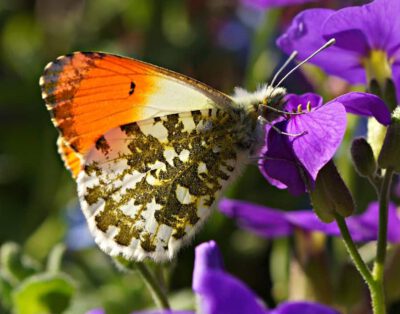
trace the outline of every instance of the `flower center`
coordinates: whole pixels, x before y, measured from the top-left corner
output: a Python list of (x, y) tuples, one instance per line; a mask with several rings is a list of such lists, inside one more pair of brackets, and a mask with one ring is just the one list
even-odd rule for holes
[(300, 104), (298, 105), (296, 110), (294, 109), (293, 108), (292, 112), (297, 114), (311, 112), (311, 103), (309, 100), (306, 105)]
[(391, 65), (386, 52), (381, 50), (372, 50), (367, 58), (363, 58), (362, 63), (366, 71), (368, 81), (373, 80), (371, 79), (376, 79), (381, 86), (384, 86), (386, 79), (391, 78), (392, 74)]

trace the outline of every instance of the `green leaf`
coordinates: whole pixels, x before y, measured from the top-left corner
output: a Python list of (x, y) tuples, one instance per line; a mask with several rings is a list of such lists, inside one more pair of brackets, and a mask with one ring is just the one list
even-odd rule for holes
[(6, 279), (4, 275), (0, 271), (0, 314), (1, 312), (2, 307), (9, 309), (11, 308), (12, 301), (11, 300), (12, 286), (10, 282)]
[(56, 314), (64, 312), (68, 308), (75, 291), (75, 287), (73, 283), (66, 275), (60, 274), (55, 274), (46, 273), (32, 276), (24, 281), (13, 293), (13, 298), (16, 314), (35, 314), (39, 313), (44, 314)]
[(7, 242), (1, 246), (0, 255), (0, 260), (1, 268), (2, 272), (9, 282), (15, 285), (26, 278), (35, 273), (37, 273), (40, 267), (37, 263), (23, 253), (19, 245), (15, 243), (11, 242)]

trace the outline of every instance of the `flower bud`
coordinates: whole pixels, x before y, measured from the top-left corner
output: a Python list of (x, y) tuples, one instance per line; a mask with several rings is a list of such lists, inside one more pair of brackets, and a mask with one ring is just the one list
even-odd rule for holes
[(389, 126), (387, 130), (386, 134), (378, 160), (379, 167), (384, 169), (391, 168), (396, 172), (400, 172), (400, 107), (395, 109), (392, 115), (392, 122)]
[(368, 92), (377, 96), (381, 98), (382, 98), (382, 92), (380, 86), (378, 82), (375, 78), (374, 78), (370, 80), (368, 87)]
[(385, 91), (383, 97), (384, 100), (388, 107), (390, 111), (392, 111), (396, 109), (398, 103), (397, 102), (396, 88), (394, 83), (392, 79), (388, 79), (386, 80)]
[(377, 167), (376, 163), (372, 149), (370, 145), (365, 138), (360, 137), (353, 140), (351, 148), (351, 154), (356, 171), (362, 176), (367, 177), (374, 175), (376, 171)]
[(319, 171), (315, 184), (315, 188), (310, 194), (311, 199), (314, 210), (320, 219), (325, 222), (332, 222), (335, 218), (335, 212), (344, 217), (350, 216), (354, 211), (355, 205), (352, 196), (350, 192), (337, 170), (332, 160), (330, 161)]

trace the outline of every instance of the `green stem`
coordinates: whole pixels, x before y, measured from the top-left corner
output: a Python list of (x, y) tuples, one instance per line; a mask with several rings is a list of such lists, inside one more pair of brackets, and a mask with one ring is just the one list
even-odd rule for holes
[(60, 270), (63, 256), (66, 250), (66, 248), (64, 244), (57, 244), (51, 251), (48, 257), (47, 266), (47, 271), (55, 273), (59, 272)]
[(170, 309), (170, 305), (166, 294), (157, 280), (146, 265), (142, 262), (135, 262), (129, 261), (121, 257), (115, 257), (116, 261), (124, 267), (130, 270), (134, 270), (138, 271), (141, 275), (144, 281), (152, 296), (154, 301), (159, 308), (164, 309)]
[(387, 236), (388, 212), (390, 189), (391, 184), (393, 175), (393, 169), (387, 169), (383, 179), (383, 182), (380, 190), (379, 199), (379, 225), (378, 238), (376, 258), (374, 265), (373, 275), (375, 280), (379, 282), (383, 282), (384, 264), (386, 256)]
[(352, 238), (348, 229), (345, 219), (341, 216), (335, 212), (335, 218), (347, 250), (354, 263), (354, 264), (359, 272), (370, 288), (374, 285), (374, 280), (372, 276), (371, 271), (362, 259)]
[(371, 295), (371, 299), (373, 311), (374, 314), (386, 314), (385, 296), (384, 293), (383, 284), (379, 282), (375, 281), (374, 282), (373, 286), (369, 286), (370, 291)]
[(379, 225), (377, 249), (376, 257), (373, 270), (373, 276), (375, 289), (371, 289), (371, 298), (374, 311), (375, 314), (385, 314), (386, 312), (384, 289), (383, 280), (384, 282), (384, 266), (386, 257), (387, 245), (387, 236), (388, 214), (388, 210), (390, 194), (390, 190), (393, 174), (393, 169), (387, 169), (379, 192)]
[(386, 308), (383, 282), (384, 274), (384, 265), (386, 256), (387, 236), (388, 210), (391, 183), (393, 175), (393, 169), (387, 169), (380, 190), (379, 185), (372, 181), (375, 188), (379, 193), (379, 226), (377, 250), (373, 271), (372, 273), (365, 263), (362, 259), (352, 239), (347, 226), (345, 220), (342, 216), (335, 214), (335, 218), (341, 233), (347, 249), (356, 267), (366, 282), (369, 288), (371, 296), (371, 300), (374, 314), (386, 314)]
[(367, 284), (370, 291), (372, 303), (373, 313), (376, 314), (386, 314), (385, 309), (384, 296), (382, 287), (379, 283), (375, 281), (369, 268), (362, 259), (352, 238), (350, 234), (345, 220), (343, 217), (336, 213), (335, 218), (342, 235), (342, 237), (348, 252), (353, 261), (355, 266)]
[(170, 309), (170, 307), (167, 296), (160, 286), (155, 278), (151, 273), (147, 266), (143, 263), (139, 262), (135, 264), (137, 270), (138, 270), (146, 284), (151, 293), (154, 300), (158, 307), (162, 308), (163, 309)]
[(380, 193), (381, 182), (380, 182), (379, 178), (372, 176), (368, 176), (367, 178), (369, 182), (374, 189), (377, 195), (377, 197), (379, 197)]

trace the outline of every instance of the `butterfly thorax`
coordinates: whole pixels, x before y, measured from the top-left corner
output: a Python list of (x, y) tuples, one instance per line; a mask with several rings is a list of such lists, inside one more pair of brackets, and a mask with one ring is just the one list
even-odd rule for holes
[(258, 151), (264, 143), (264, 126), (277, 118), (277, 112), (273, 109), (281, 109), (284, 102), (283, 99), (286, 91), (282, 88), (274, 88), (267, 86), (263, 86), (263, 87), (252, 93), (240, 88), (235, 88), (234, 102), (234, 106), (238, 121), (241, 121), (236, 125), (237, 141), (238, 147), (249, 150), (251, 156), (252, 155), (257, 154)]

